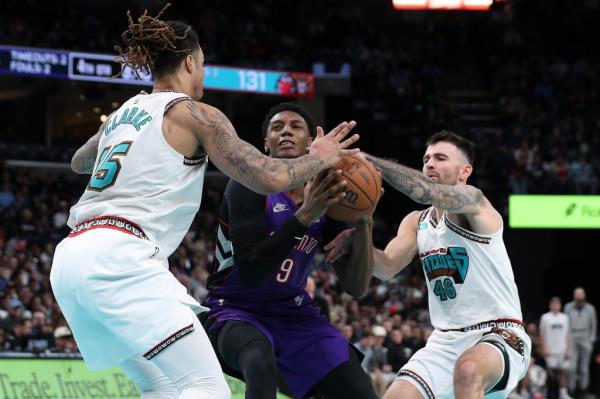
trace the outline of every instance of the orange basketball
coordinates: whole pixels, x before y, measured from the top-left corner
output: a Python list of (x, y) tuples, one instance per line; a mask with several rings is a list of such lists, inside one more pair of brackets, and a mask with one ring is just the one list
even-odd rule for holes
[(347, 184), (344, 190), (345, 196), (340, 202), (329, 207), (327, 212), (327, 216), (340, 221), (353, 221), (363, 216), (371, 211), (380, 194), (382, 182), (380, 175), (371, 163), (357, 156), (352, 155), (344, 158), (335, 166), (335, 169), (341, 169), (342, 173), (339, 179), (345, 179)]

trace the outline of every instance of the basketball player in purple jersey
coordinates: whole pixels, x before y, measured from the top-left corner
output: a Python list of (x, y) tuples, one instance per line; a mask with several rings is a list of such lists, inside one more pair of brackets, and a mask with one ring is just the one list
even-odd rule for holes
[[(322, 236), (335, 237), (346, 225), (325, 218), (327, 207), (344, 197), (340, 190), (346, 182), (335, 181), (339, 171), (331, 171), (322, 174), (303, 187), (288, 192), (260, 195), (231, 180), (227, 186), (221, 206), (214, 272), (209, 279), (210, 294), (205, 303), (211, 310), (201, 316), (224, 370), (229, 374), (246, 381), (246, 398), (275, 399), (279, 376), (283, 378), (294, 396), (302, 399), (315, 392), (324, 398), (376, 398), (370, 379), (362, 369), (357, 355), (342, 335), (315, 307), (305, 289), (310, 267)], [(310, 115), (300, 106), (292, 103), (283, 103), (271, 109), (263, 124), (266, 152), (275, 158), (296, 158), (307, 153), (315, 133), (314, 123)], [(356, 230), (352, 252), (333, 265), (345, 290), (353, 296), (361, 296), (366, 290), (372, 269), (372, 247), (371, 242), (372, 214), (355, 222)]]
[(50, 278), (54, 294), (78, 344), (87, 366), (94, 370), (119, 366), (139, 388), (142, 398), (225, 399), (231, 396), (210, 342), (196, 315), (202, 308), (168, 270), (168, 257), (179, 245), (199, 208), (208, 157), (222, 172), (259, 192), (279, 192), (298, 186), (357, 150), (346, 150), (358, 137), (344, 138), (354, 126), (354, 122), (345, 123), (314, 141), (309, 154), (295, 159), (275, 159), (264, 155), (253, 146), (240, 139), (227, 117), (219, 110), (201, 102), (204, 88), (204, 55), (195, 32), (186, 22), (161, 20), (165, 7), (155, 18), (145, 13), (135, 20), (128, 14), (128, 27), (122, 36), (126, 47), (120, 51), (120, 61), (133, 70), (151, 71), (154, 80), (152, 93), (140, 93), (125, 101), (75, 154), (71, 164), (73, 171), (92, 175), (84, 193), (76, 205), (71, 208), (68, 224), (73, 230), (56, 248)]

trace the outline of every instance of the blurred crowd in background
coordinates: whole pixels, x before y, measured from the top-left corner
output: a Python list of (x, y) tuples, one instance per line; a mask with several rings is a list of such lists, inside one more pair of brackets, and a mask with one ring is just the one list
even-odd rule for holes
[[(343, 8), (334, 0), (241, 2), (231, 0), (216, 2), (177, 2), (169, 13), (182, 16), (198, 31), (208, 63), (348, 75), (352, 83), (351, 97), (326, 99), (327, 120), (358, 119), (362, 132), (369, 132), (365, 149), (382, 156), (392, 156), (418, 168), (425, 137), (440, 129), (454, 130), (478, 143), (475, 183), (503, 211), (509, 194), (563, 193), (598, 194), (600, 170), (600, 94), (598, 54), (589, 52), (599, 34), (600, 2), (596, 0), (557, 2), (527, 1), (497, 2), (489, 13), (469, 19), (412, 13), (400, 14), (391, 10), (391, 1), (345, 0)], [(55, 246), (70, 231), (66, 225), (70, 206), (76, 202), (86, 184), (86, 178), (25, 168), (8, 167), (2, 160), (12, 159), (68, 162), (79, 144), (60, 146), (28, 145), (0, 141), (0, 352), (76, 353), (76, 345), (50, 289), (49, 276)], [(398, 369), (424, 344), (432, 331), (427, 308), (427, 291), (418, 262), (386, 283), (374, 279), (366, 295), (358, 300), (344, 293), (332, 270), (319, 253), (306, 288), (318, 307), (366, 355), (362, 365), (371, 373), (377, 390), (382, 393)], [(0, 43), (4, 44), (111, 53), (126, 23), (121, 0), (116, 13), (114, 0), (96, 3), (92, 14), (86, 8), (29, 0), (8, 0), (0, 17)], [(206, 281), (213, 259), (220, 188), (206, 187), (201, 209), (185, 239), (169, 260), (171, 270), (199, 302), (207, 295)], [(539, 344), (538, 315), (525, 320), (535, 346), (529, 375), (513, 395), (521, 399), (553, 396), (553, 388)], [(379, 212), (375, 214), (374, 243), (381, 248), (395, 232), (398, 224)], [(145, 6), (157, 11), (163, 2), (127, 2), (136, 16)], [(593, 373), (600, 361), (594, 348), (591, 364)], [(571, 396), (588, 387), (570, 386)]]

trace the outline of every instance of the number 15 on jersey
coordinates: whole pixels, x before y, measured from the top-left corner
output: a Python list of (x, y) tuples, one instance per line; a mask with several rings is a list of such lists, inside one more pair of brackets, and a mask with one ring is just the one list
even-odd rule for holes
[(120, 172), (121, 166), (119, 158), (126, 156), (131, 146), (132, 141), (126, 141), (118, 144), (105, 147), (100, 154), (97, 165), (95, 169), (88, 185), (89, 190), (100, 192), (112, 186), (115, 182)]

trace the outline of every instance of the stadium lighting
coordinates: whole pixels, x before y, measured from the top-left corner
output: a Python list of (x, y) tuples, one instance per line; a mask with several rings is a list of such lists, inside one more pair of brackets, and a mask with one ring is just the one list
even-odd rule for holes
[(430, 9), (435, 10), (464, 10), (485, 11), (489, 9), (493, 2), (493, 0), (393, 0), (393, 5), (396, 10), (426, 10)]

